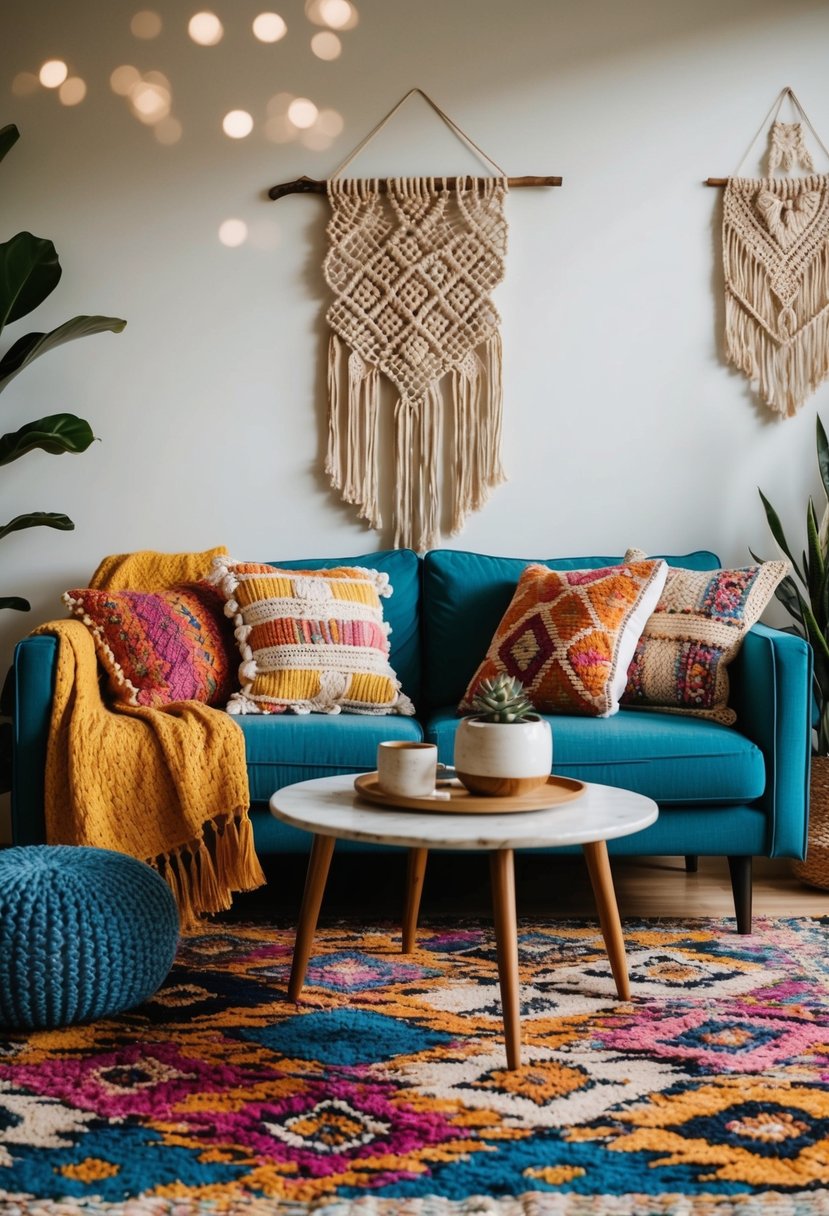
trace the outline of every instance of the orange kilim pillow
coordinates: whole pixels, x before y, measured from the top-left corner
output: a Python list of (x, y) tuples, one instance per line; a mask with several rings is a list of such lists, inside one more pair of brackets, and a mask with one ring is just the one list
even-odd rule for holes
[(311, 570), (280, 569), (266, 564), (237, 562), (221, 555), (214, 559), (210, 579), (225, 598), (225, 613), (233, 619), (242, 662), (239, 668), (240, 690), (231, 697), (226, 709), (231, 713), (304, 713), (414, 714), (414, 708), (389, 663), (388, 623), (384, 622), (380, 598), (393, 593), (386, 573), (357, 567)]
[(468, 712), (481, 681), (505, 671), (522, 682), (535, 708), (541, 712), (608, 717), (617, 711), (635, 646), (664, 586), (667, 568), (662, 560), (647, 560), (635, 563), (587, 570), (554, 570), (542, 565), (529, 565), (522, 574), (513, 597), (482, 662), (469, 685), (458, 709)]

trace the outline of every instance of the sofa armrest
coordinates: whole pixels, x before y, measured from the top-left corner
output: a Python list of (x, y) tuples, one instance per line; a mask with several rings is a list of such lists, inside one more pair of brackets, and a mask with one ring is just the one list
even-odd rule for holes
[(12, 781), (11, 814), (13, 843), (19, 845), (37, 844), (45, 842), (44, 789), (47, 747), (56, 674), (58, 640), (55, 636), (38, 635), (25, 637), (15, 648), (13, 661), (14, 687)]
[(766, 764), (766, 787), (759, 804), (769, 815), (769, 856), (803, 857), (805, 853), (808, 819), (811, 742), (812, 648), (799, 636), (758, 624), (747, 633), (737, 658), (730, 668), (731, 702), (738, 715), (736, 727), (763, 750)]

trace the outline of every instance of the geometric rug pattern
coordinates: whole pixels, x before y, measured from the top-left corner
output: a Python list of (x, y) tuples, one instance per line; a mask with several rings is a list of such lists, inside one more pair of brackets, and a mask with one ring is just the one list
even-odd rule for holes
[(753, 935), (737, 936), (733, 920), (626, 922), (625, 927), (632, 1000), (618, 1001), (597, 926), (586, 922), (519, 923), (522, 1068), (506, 1070), (492, 926), (432, 923), (419, 929), (417, 952), (402, 956), (399, 926), (332, 925), (318, 931), (300, 1005), (285, 998), (295, 932), (267, 925), (209, 924), (183, 942), (168, 981), (150, 1001), (125, 1015), (63, 1030), (0, 1036), (0, 1214), (6, 1216), (502, 1216), (829, 1216), (829, 919), (755, 919)]

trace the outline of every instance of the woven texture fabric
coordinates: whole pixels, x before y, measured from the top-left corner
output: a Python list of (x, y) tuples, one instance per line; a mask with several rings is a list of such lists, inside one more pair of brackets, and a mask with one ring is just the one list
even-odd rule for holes
[(159, 707), (175, 701), (196, 700), (214, 706), (224, 706), (235, 687), (235, 650), (232, 630), (224, 615), (224, 602), (211, 585), (194, 583), (154, 592), (72, 589), (62, 596), (69, 610), (91, 630), (100, 662), (107, 674), (112, 697), (132, 705)]
[[(224, 713), (196, 701), (175, 702), (159, 709), (103, 701), (95, 645), (91, 632), (77, 619), (48, 622), (33, 632), (54, 635), (58, 642), (55, 683), (47, 751), (44, 793), (46, 837), (49, 844), (82, 845), (118, 850), (151, 864), (166, 879), (177, 901), (183, 930), (191, 930), (201, 915), (230, 907), (232, 892), (255, 888), (265, 882), (253, 845), (244, 737), (235, 722)], [(192, 554), (178, 564), (173, 555), (163, 555), (159, 566), (148, 553), (137, 555), (130, 578), (144, 577), (148, 586), (136, 585), (136, 590), (156, 589), (167, 576), (174, 582), (194, 577)], [(113, 568), (124, 569), (121, 558)]]
[(486, 656), (473, 677), (458, 708), (465, 712), (474, 708), (472, 703), (481, 682), (504, 671), (522, 682), (536, 710), (546, 713), (563, 713), (605, 717), (617, 712), (630, 658), (645, 622), (657, 601), (665, 581), (666, 567), (663, 561), (645, 560), (634, 564), (583, 570), (558, 571), (533, 563), (522, 574), (512, 600), (493, 637)]
[(829, 175), (810, 175), (805, 177), (752, 179), (730, 178), (725, 188), (723, 210), (723, 252), (727, 358), (749, 378), (769, 406), (783, 415), (792, 415), (829, 374)]
[(238, 562), (217, 556), (210, 577), (225, 598), (227, 614), (233, 618), (242, 661), (239, 670), (240, 691), (232, 696), (226, 709), (232, 714), (297, 712), (382, 714), (391, 713), (414, 714), (414, 706), (400, 689), (400, 683), (389, 663), (388, 624), (384, 621), (380, 597), (392, 595), (387, 573), (364, 568), (346, 567), (321, 570), (284, 570), (266, 564)]
[(489, 295), (503, 277), (507, 238), (504, 179), (458, 178), (454, 186), (431, 179), (392, 179), (383, 194), (374, 181), (334, 179), (327, 183), (331, 214), (324, 274), (334, 296), (326, 317), (332, 333), (329, 349), (329, 439), (325, 470), (346, 502), (355, 504), (372, 528), (382, 528), (380, 502), (381, 428), (380, 377), (390, 382), (397, 396), (394, 408), (394, 545), (424, 550), (435, 546), (441, 530), (441, 443), (446, 449), (449, 531), (454, 534), (504, 478), (500, 456), (502, 386), (499, 317)]
[(177, 948), (179, 921), (171, 890), (157, 872), (136, 859), (114, 852), (91, 848), (32, 846), (0, 851), (0, 1024), (10, 1029), (51, 1029), (82, 1021), (112, 1016), (143, 1002), (155, 992), (169, 972)]
[(415, 953), (402, 955), (399, 925), (379, 923), (362, 932), (355, 919), (321, 928), (315, 938), (301, 1003), (285, 1000), (295, 929), (224, 922), (184, 940), (168, 982), (132, 1014), (50, 1036), (36, 1035), (10, 1042), (0, 1054), (0, 1210), (7, 1216), (827, 1216), (829, 1212), (829, 1114), (826, 920), (755, 919), (755, 933), (739, 936), (729, 919), (624, 921), (632, 1000), (618, 1000), (599, 927), (551, 915), (518, 920), (522, 1068), (507, 1071), (492, 925), (449, 920), (419, 928)]
[[(736, 712), (728, 706), (729, 685), (727, 667), (738, 652), (747, 631), (757, 621), (790, 567), (784, 561), (772, 561), (743, 568), (700, 571), (669, 567), (664, 590), (639, 639), (628, 672), (628, 682), (621, 701), (625, 706), (651, 707), (703, 717), (729, 725), (736, 721)], [(645, 557), (640, 549), (627, 551), (625, 560), (637, 563)]]

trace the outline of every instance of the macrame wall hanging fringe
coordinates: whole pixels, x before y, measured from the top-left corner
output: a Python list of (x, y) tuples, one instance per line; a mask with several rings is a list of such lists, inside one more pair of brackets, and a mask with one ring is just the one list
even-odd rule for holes
[[(757, 388), (768, 406), (782, 415), (791, 417), (829, 374), (829, 175), (813, 173), (814, 163), (804, 140), (801, 122), (785, 123), (776, 120), (787, 96), (828, 158), (828, 153), (791, 88), (783, 88), (733, 176), (725, 180), (723, 219), (723, 259), (725, 282), (726, 347), (727, 359), (742, 371)], [(770, 118), (768, 176), (760, 179), (738, 177), (739, 171)], [(805, 176), (773, 177), (777, 169), (807, 171)], [(721, 179), (708, 179), (708, 184), (721, 184)]]
[[(393, 387), (394, 545), (424, 550), (438, 543), (444, 519), (451, 535), (460, 531), (468, 514), (484, 505), (492, 489), (506, 479), (501, 463), (502, 397), (500, 319), (489, 295), (503, 277), (508, 235), (503, 203), (511, 180), (424, 92), (413, 88), (367, 135), (325, 184), (304, 179), (270, 188), (270, 197), (325, 188), (331, 208), (324, 276), (334, 298), (326, 314), (330, 331), (328, 367), (329, 410), (326, 473), (344, 501), (354, 505), (372, 528), (381, 530), (381, 383), (388, 382)], [(420, 93), (451, 130), (497, 172), (488, 177), (344, 179), (342, 171), (415, 92)], [(561, 178), (513, 179), (520, 185), (561, 184)], [(441, 486), (448, 491), (448, 505), (442, 506)]]

